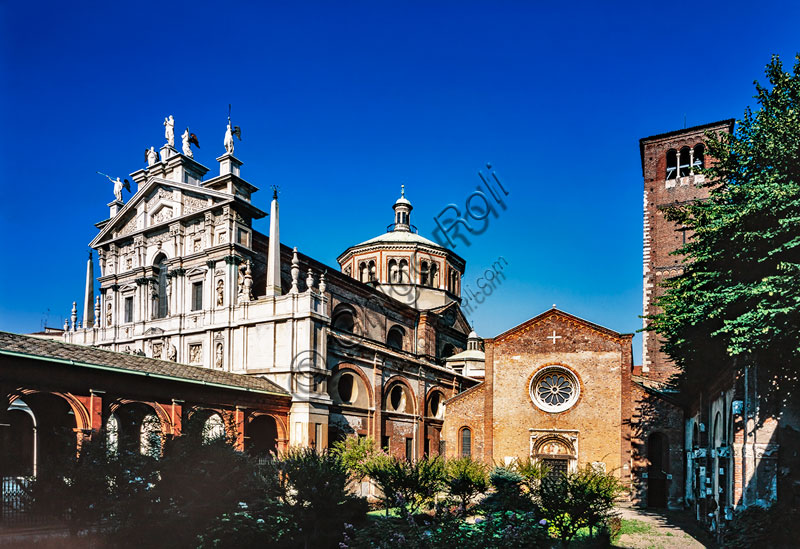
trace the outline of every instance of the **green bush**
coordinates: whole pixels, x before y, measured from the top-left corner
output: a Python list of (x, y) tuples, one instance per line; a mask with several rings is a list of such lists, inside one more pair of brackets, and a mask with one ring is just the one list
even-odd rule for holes
[(445, 472), (444, 462), (440, 457), (426, 458), (413, 462), (390, 456), (380, 456), (369, 461), (366, 467), (367, 474), (377, 485), (382, 493), (380, 497), (387, 516), (391, 507), (407, 507), (414, 513), (423, 506), (430, 504), (444, 486)]
[(548, 521), (551, 531), (566, 546), (581, 528), (588, 527), (592, 536), (596, 527), (604, 523), (613, 516), (614, 501), (623, 493), (624, 488), (615, 476), (599, 471), (588, 465), (575, 472), (542, 479), (535, 494), (541, 516)]
[(265, 484), (265, 497), (254, 509), (255, 514), (269, 524), (275, 515), (289, 519), (274, 525), (282, 529), (274, 535), (286, 540), (287, 546), (310, 547), (331, 547), (340, 539), (345, 524), (356, 524), (364, 520), (368, 507), (365, 499), (348, 493), (347, 486), (352, 479), (351, 475), (335, 454), (326, 451), (318, 452), (310, 448), (295, 448), (279, 458), (271, 460), (261, 469)]
[(490, 481), (493, 490), (480, 505), (489, 512), (508, 511), (516, 511), (527, 512), (533, 510), (534, 506), (530, 494), (525, 488), (525, 478), (511, 467), (497, 467), (491, 472)]
[(488, 475), (486, 465), (467, 456), (448, 460), (445, 467), (445, 482), (449, 495), (459, 501), (461, 512), (466, 515), (468, 505), (476, 496), (486, 491), (488, 487)]
[(372, 437), (347, 437), (345, 440), (335, 442), (331, 451), (342, 463), (352, 476), (354, 480), (360, 482), (367, 476), (367, 466), (373, 460), (386, 455), (384, 451), (379, 448)]

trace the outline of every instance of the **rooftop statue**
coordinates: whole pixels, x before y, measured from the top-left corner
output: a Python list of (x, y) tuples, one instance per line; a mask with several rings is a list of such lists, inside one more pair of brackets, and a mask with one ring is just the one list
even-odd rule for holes
[(108, 175), (98, 171), (97, 173), (106, 177), (111, 181), (114, 185), (113, 191), (115, 196), (116, 201), (122, 202), (122, 189), (124, 188), (130, 192), (130, 183), (128, 179), (120, 180), (120, 178), (113, 179)]
[(224, 144), (226, 151), (226, 153), (232, 155), (234, 152), (234, 143), (233, 138), (234, 134), (241, 142), (241, 130), (239, 126), (232, 126), (231, 123), (230, 116), (229, 116), (226, 130), (224, 140)]
[(193, 144), (199, 148), (199, 142), (195, 134), (189, 132), (188, 126), (185, 131), (181, 136), (182, 140), (182, 151), (184, 155), (190, 158), (193, 158), (193, 153), (190, 145)]
[(153, 165), (159, 161), (159, 154), (152, 146), (145, 151), (145, 159), (148, 167)]
[(167, 143), (170, 147), (174, 147), (174, 119), (172, 115), (165, 118), (163, 125), (165, 126), (165, 138), (167, 139)]

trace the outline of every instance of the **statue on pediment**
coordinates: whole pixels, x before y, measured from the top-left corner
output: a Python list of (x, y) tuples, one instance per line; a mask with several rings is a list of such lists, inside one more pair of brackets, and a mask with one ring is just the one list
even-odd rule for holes
[(165, 126), (165, 138), (167, 139), (167, 143), (170, 147), (174, 147), (174, 119), (172, 115), (169, 115), (164, 121), (163, 125)]
[(157, 151), (152, 146), (145, 151), (145, 156), (146, 162), (149, 167), (153, 165), (159, 161), (159, 155)]
[(113, 190), (115, 197), (116, 201), (122, 202), (122, 192), (123, 188), (130, 192), (130, 182), (126, 179), (122, 180), (118, 177), (115, 179), (104, 173), (97, 171), (97, 173), (106, 177), (114, 186)]

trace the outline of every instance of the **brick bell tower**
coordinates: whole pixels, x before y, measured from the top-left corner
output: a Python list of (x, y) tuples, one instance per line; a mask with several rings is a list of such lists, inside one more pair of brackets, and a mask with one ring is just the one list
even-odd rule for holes
[[(682, 273), (682, 257), (669, 255), (682, 246), (691, 235), (691, 231), (665, 219), (664, 210), (669, 206), (706, 199), (709, 195), (708, 189), (702, 187), (706, 177), (695, 172), (707, 164), (704, 141), (706, 131), (732, 133), (735, 120), (731, 119), (647, 137), (640, 140), (640, 151), (644, 184), (643, 265), (643, 316), (659, 312), (653, 301), (664, 292), (659, 283), (668, 278)], [(667, 381), (677, 371), (667, 356), (660, 350), (661, 344), (656, 333), (643, 332), (642, 375), (658, 383)], [(643, 320), (643, 327), (647, 327), (648, 321)]]

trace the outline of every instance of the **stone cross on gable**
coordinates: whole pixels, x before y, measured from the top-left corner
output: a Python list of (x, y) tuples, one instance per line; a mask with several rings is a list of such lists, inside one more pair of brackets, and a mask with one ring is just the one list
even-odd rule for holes
[(551, 339), (553, 344), (557, 343), (556, 342), (556, 339), (559, 339), (563, 337), (561, 336), (557, 336), (556, 333), (555, 328), (551, 336), (547, 336), (547, 339)]

